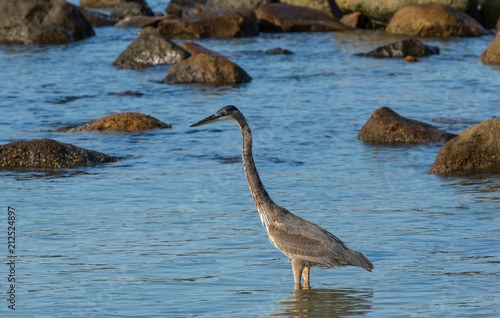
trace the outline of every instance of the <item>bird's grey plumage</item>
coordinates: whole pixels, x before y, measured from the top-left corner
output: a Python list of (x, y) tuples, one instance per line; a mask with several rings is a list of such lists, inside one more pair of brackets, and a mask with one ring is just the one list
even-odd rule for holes
[(267, 230), (270, 242), (292, 260), (295, 283), (300, 285), (300, 275), (304, 276), (304, 285), (309, 289), (309, 266), (343, 266), (350, 265), (360, 267), (369, 271), (373, 270), (373, 265), (363, 253), (357, 252), (349, 248), (339, 239), (328, 231), (313, 223), (294, 215), (286, 209), (275, 204), (266, 191), (261, 181), (252, 156), (252, 137), (250, 128), (243, 115), (235, 106), (230, 105), (222, 108), (216, 113), (191, 126), (194, 127), (221, 120), (232, 119), (239, 125), (243, 138), (242, 159), (249, 186), (263, 224)]

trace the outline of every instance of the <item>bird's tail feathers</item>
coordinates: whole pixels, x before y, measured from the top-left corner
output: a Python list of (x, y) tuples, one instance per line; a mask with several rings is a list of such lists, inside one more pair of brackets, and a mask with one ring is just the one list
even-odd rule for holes
[(373, 265), (370, 261), (366, 256), (366, 255), (360, 252), (357, 252), (353, 250), (349, 250), (348, 252), (350, 257), (349, 265), (360, 267), (365, 269), (366, 270), (371, 272), (374, 267), (373, 266)]

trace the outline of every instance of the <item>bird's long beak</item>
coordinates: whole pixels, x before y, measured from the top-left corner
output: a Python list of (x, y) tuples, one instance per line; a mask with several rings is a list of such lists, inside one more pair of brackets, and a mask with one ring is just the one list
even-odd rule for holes
[(190, 126), (191, 127), (196, 127), (211, 123), (215, 122), (219, 120), (220, 116), (218, 116), (214, 114)]

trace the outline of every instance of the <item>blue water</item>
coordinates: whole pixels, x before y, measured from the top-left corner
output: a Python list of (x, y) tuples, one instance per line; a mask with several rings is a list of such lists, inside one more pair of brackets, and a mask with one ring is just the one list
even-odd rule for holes
[[(49, 138), (121, 157), (121, 161), (96, 167), (50, 171), (0, 171), (1, 236), (7, 237), (7, 206), (16, 208), (16, 312), (7, 309), (7, 244), (4, 238), (2, 250), (0, 316), (5, 317), (255, 317), (260, 316), (309, 317), (498, 317), (500, 310), (499, 176), (443, 177), (427, 174), (441, 145), (399, 146), (371, 146), (355, 139), (360, 128), (377, 108), (387, 105), (403, 116), (428, 122), (453, 133), (499, 115), (500, 68), (476, 62), (493, 37), (463, 39), (427, 39), (426, 43), (440, 47), (442, 53), (411, 64), (399, 59), (374, 59), (355, 55), (399, 38), (378, 32), (263, 34), (257, 38), (196, 40), (203, 46), (226, 55), (253, 76), (253, 82), (239, 86), (167, 85), (157, 83), (167, 75), (168, 65), (138, 71), (118, 70), (111, 63), (136, 36), (138, 29), (97, 28), (95, 37), (65, 46), (0, 46), (0, 144), (22, 139)], [(270, 244), (249, 192), (240, 158), (241, 135), (235, 123), (227, 122), (191, 129), (187, 127), (227, 104), (234, 104), (245, 114), (254, 133), (254, 157), (264, 183), (275, 202), (331, 231), (353, 249), (364, 252), (376, 266), (372, 273), (353, 267), (334, 269), (312, 268), (310, 291), (294, 291), (290, 261)], [(53, 132), (58, 127), (80, 124), (121, 110), (147, 113), (173, 126), (169, 129), (132, 134), (83, 132), (79, 133)], [(290, 49), (295, 55), (271, 56), (262, 52), (275, 47)], [(117, 96), (109, 94), (129, 90), (143, 92), (144, 96)], [(157, 12), (166, 7), (159, 1), (148, 1)]]

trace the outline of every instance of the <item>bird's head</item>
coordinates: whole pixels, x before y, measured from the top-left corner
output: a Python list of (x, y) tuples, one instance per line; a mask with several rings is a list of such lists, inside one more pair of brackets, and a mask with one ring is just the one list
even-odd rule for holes
[(191, 127), (196, 127), (215, 122), (219, 121), (223, 121), (227, 120), (234, 119), (233, 115), (235, 115), (240, 112), (239, 111), (236, 107), (232, 105), (228, 105), (223, 107), (214, 114), (190, 126)]

